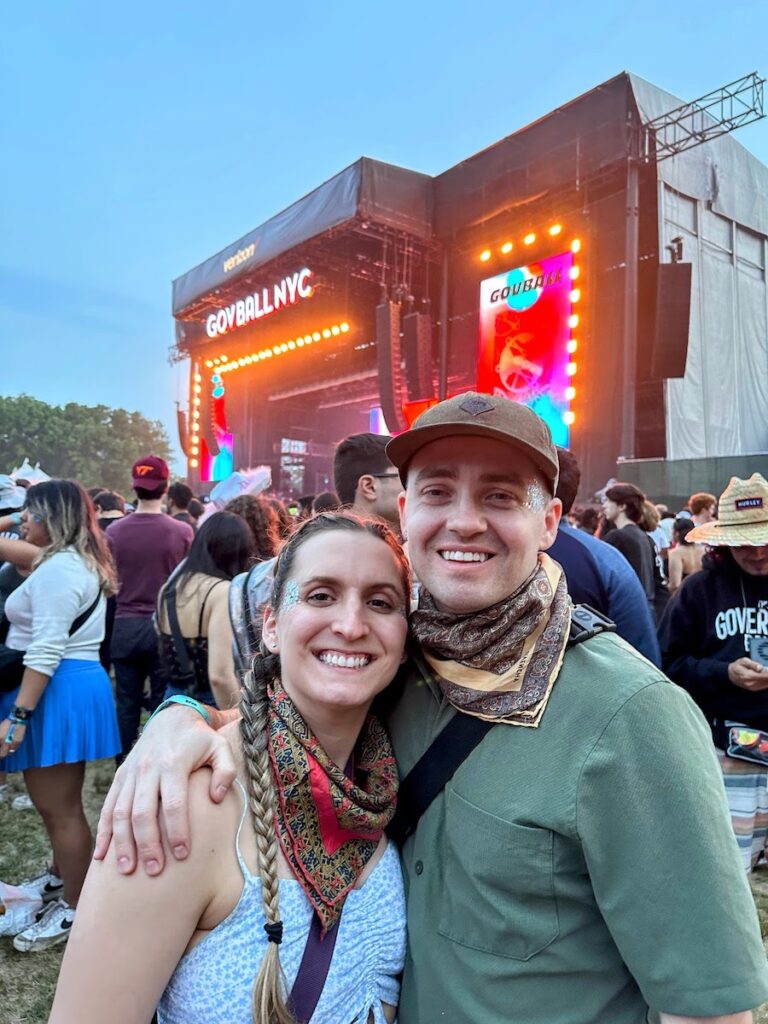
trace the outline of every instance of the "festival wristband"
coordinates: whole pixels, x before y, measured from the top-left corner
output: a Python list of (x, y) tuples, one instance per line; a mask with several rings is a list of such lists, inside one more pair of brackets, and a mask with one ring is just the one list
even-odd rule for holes
[(7, 744), (12, 744), (16, 727), (18, 723), (12, 720), (11, 721), (10, 727), (4, 741)]
[(9, 517), (13, 523), (13, 524), (18, 526), (21, 525), (22, 521), (21, 513), (17, 511), (10, 513)]
[(163, 710), (175, 704), (183, 705), (192, 709), (199, 713), (204, 719), (206, 724), (210, 725), (210, 716), (204, 705), (198, 701), (188, 696), (179, 694), (171, 696), (162, 702), (155, 710), (146, 723), (145, 728), (149, 725), (153, 718)]

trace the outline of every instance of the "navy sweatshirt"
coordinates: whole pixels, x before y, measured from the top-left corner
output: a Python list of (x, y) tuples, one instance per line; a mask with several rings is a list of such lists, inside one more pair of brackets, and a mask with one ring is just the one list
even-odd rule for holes
[[(687, 691), (702, 710), (709, 722), (731, 720), (768, 731), (768, 690), (751, 692), (733, 685), (728, 678), (728, 664), (740, 658), (749, 656), (747, 645), (749, 635), (768, 636), (768, 577), (749, 576), (732, 563), (721, 566), (713, 565), (712, 556), (706, 556), (704, 569), (686, 578), (668, 605), (659, 627), (663, 667), (668, 676)], [(722, 734), (715, 729), (716, 740)]]

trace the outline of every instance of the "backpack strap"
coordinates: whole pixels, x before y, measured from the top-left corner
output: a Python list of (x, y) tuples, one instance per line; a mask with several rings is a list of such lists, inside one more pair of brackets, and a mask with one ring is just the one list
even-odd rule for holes
[(571, 624), (569, 638), (566, 649), (567, 650), (604, 632), (616, 632), (616, 626), (614, 622), (597, 610), (586, 604), (573, 605), (571, 612)]
[[(457, 711), (400, 784), (395, 814), (387, 830), (388, 834), (400, 847), (415, 830), (420, 818), (434, 800), (442, 791), (471, 753), (497, 724)], [(615, 624), (605, 616), (586, 605), (577, 605), (572, 608), (570, 634), (566, 650), (604, 632), (615, 631)]]

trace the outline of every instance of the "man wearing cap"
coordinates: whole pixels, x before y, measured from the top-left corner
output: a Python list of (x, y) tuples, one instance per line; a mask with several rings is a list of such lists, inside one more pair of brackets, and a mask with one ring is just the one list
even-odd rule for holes
[(186, 555), (193, 540), (193, 532), (190, 526), (163, 514), (162, 501), (168, 487), (169, 471), (167, 463), (158, 456), (150, 455), (136, 461), (132, 469), (132, 480), (137, 499), (136, 511), (129, 516), (113, 521), (106, 531), (106, 537), (116, 563), (119, 583), (110, 652), (115, 674), (118, 719), (122, 745), (122, 758), (126, 755), (137, 738), (146, 679), (150, 680), (150, 710), (163, 700), (164, 682), (160, 675), (156, 636), (152, 619), (159, 590), (173, 570)]
[(719, 520), (708, 520), (688, 533), (686, 540), (711, 545), (700, 571), (686, 578), (659, 625), (664, 667), (669, 676), (692, 696), (708, 720), (723, 773), (729, 807), (745, 869), (749, 872), (765, 851), (768, 828), (768, 574), (768, 482), (758, 473), (746, 480), (733, 477), (719, 500)]
[[(408, 894), (409, 949), (399, 1010), (400, 1024), (596, 1024), (642, 1024), (654, 1009), (666, 1024), (717, 1020), (721, 1024), (749, 1024), (751, 1008), (768, 998), (768, 975), (753, 903), (734, 847), (722, 785), (705, 724), (690, 698), (612, 632), (570, 647), (571, 608), (561, 568), (543, 553), (555, 537), (561, 507), (554, 496), (559, 462), (547, 426), (531, 410), (505, 399), (469, 393), (430, 408), (387, 449), (406, 489), (400, 499), (403, 532), (422, 592), (409, 624), (417, 646), (389, 724), (403, 779), (444, 729), (470, 720), (488, 730), (430, 802), (401, 849)], [(145, 791), (134, 809), (139, 856), (151, 874), (161, 870), (164, 854), (154, 819), (157, 780), (162, 775), (169, 849), (183, 859), (190, 842), (181, 774), (202, 763), (212, 763), (211, 792), (217, 799), (236, 773), (228, 751), (190, 707), (161, 714), (119, 776), (101, 824), (97, 854), (102, 857), (115, 808), (115, 854), (129, 872), (137, 861), (128, 812), (137, 770)], [(231, 714), (213, 712), (215, 726), (231, 719)], [(718, 897), (721, 887), (729, 893), (726, 908)]]

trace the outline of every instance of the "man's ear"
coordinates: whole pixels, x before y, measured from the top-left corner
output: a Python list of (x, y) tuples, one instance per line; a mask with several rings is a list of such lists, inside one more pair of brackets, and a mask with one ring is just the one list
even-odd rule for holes
[(553, 544), (557, 536), (557, 530), (562, 514), (562, 501), (556, 497), (550, 500), (544, 513), (544, 521), (539, 546), (539, 551), (545, 551)]
[(357, 489), (359, 496), (366, 501), (371, 503), (375, 501), (377, 497), (377, 485), (376, 478), (369, 474), (364, 474), (358, 480)]
[(406, 517), (406, 512), (407, 496), (406, 491), (401, 491), (398, 496), (397, 500), (400, 523), (400, 531), (403, 542), (407, 542)]

